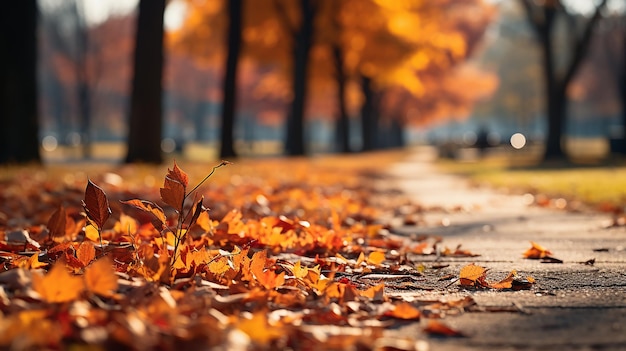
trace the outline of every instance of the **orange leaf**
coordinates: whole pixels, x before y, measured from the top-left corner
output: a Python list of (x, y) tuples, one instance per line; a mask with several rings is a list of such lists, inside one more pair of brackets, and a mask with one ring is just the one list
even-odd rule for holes
[(81, 263), (82, 263), (84, 267), (88, 265), (95, 257), (96, 252), (95, 249), (94, 245), (90, 242), (82, 242), (84, 243), (80, 244), (76, 251), (76, 256)]
[(552, 255), (552, 252), (551, 252), (542, 246), (536, 243), (531, 241), (531, 248), (530, 248), (524, 253), (524, 257), (526, 258), (533, 259), (539, 259)]
[(86, 269), (84, 277), (87, 290), (92, 293), (102, 296), (108, 297), (113, 296), (118, 287), (118, 279), (113, 267), (113, 263), (107, 255), (92, 264)]
[(111, 214), (107, 197), (103, 190), (88, 179), (88, 183), (85, 192), (85, 198), (82, 204), (91, 223), (95, 225), (98, 229), (102, 229), (104, 224)]
[(517, 274), (518, 273), (514, 270), (509, 273), (506, 278), (505, 278), (499, 282), (490, 284), (490, 287), (496, 289), (508, 289), (512, 288), (514, 278)]
[(38, 260), (39, 254), (38, 256), (38, 252), (34, 252), (32, 256), (28, 259), (28, 268), (32, 269), (36, 269), (44, 267), (48, 265), (49, 264), (41, 262)]
[(419, 319), (421, 314), (419, 310), (407, 302), (403, 302), (395, 306), (396, 307), (391, 311), (389, 311), (384, 315), (400, 319), (409, 320), (414, 320)]
[(168, 167), (168, 172), (167, 176), (183, 185), (186, 188), (188, 185), (188, 176), (183, 170), (178, 167), (175, 161), (174, 162), (174, 166), (172, 170), (171, 171)]
[(384, 300), (384, 283), (382, 283), (375, 286), (373, 286), (365, 290), (356, 290), (358, 291), (358, 295), (366, 297), (373, 301), (380, 301)]
[(71, 275), (67, 270), (63, 262), (57, 262), (45, 276), (42, 276), (38, 274), (33, 274), (33, 288), (42, 298), (44, 300), (51, 303), (61, 303), (73, 301), (80, 297), (81, 294), (84, 290), (84, 285), (83, 280), (79, 277)]
[(450, 336), (461, 337), (466, 336), (459, 331), (455, 330), (440, 322), (436, 320), (429, 320), (427, 325), (424, 331), (430, 334), (440, 335), (445, 336)]
[(133, 200), (121, 201), (121, 203), (129, 205), (134, 207), (138, 209), (152, 214), (154, 218), (152, 222), (155, 228), (159, 231), (163, 230), (166, 222), (166, 218), (163, 210), (159, 206), (154, 203), (149, 201), (136, 199), (131, 199)]
[(251, 260), (250, 266), (250, 270), (256, 279), (261, 285), (267, 289), (273, 289), (283, 285), (285, 281), (285, 272), (282, 272), (278, 275), (270, 269), (266, 270), (265, 266), (267, 259), (265, 251), (261, 251), (254, 254)]
[(381, 264), (385, 259), (385, 252), (375, 251), (370, 253), (367, 259), (368, 264), (377, 265)]
[(161, 198), (164, 202), (180, 212), (182, 211), (183, 202), (185, 195), (185, 186), (177, 180), (173, 179), (168, 176), (165, 177), (164, 187), (160, 188), (160, 192)]
[(459, 277), (461, 286), (487, 286), (486, 280), (486, 274), (487, 270), (483, 267), (477, 266), (472, 263), (462, 268)]
[(229, 262), (228, 258), (223, 256), (222, 257), (212, 260), (208, 265), (208, 267), (209, 271), (217, 276), (223, 275), (225, 273), (230, 269)]

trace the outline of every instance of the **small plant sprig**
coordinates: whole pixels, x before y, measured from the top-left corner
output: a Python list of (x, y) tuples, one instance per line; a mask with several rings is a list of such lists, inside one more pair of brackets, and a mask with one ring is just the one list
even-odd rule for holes
[[(178, 215), (176, 227), (172, 228), (167, 225), (167, 219), (162, 208), (150, 201), (135, 199), (121, 202), (149, 213), (153, 216), (152, 225), (160, 232), (163, 244), (166, 242), (164, 233), (172, 232), (174, 239), (174, 248), (173, 253), (170, 257), (170, 265), (172, 268), (180, 253), (181, 244), (186, 240), (186, 229), (194, 224), (202, 212), (207, 210), (203, 205), (204, 196), (197, 197), (196, 190), (211, 177), (218, 168), (228, 165), (233, 163), (227, 161), (221, 161), (221, 163), (213, 167), (210, 173), (195, 186), (191, 191), (187, 192), (188, 180), (188, 175), (174, 163), (174, 167), (169, 169), (164, 181), (164, 185), (160, 190), (161, 199), (175, 210)], [(185, 213), (185, 202), (191, 194), (194, 194), (193, 206)], [(165, 251), (169, 254), (169, 250)]]

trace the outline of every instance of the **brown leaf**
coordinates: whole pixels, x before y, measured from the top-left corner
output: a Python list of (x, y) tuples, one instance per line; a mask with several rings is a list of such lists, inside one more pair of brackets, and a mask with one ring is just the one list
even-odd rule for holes
[(90, 221), (101, 230), (104, 224), (111, 214), (111, 211), (109, 205), (108, 200), (104, 191), (90, 180), (88, 182), (85, 192), (85, 198), (82, 204)]
[(191, 219), (189, 224), (190, 226), (194, 224), (195, 223), (202, 212), (207, 210), (203, 205), (204, 196), (201, 196), (201, 197), (195, 204), (193, 211), (193, 215)]
[(50, 233), (50, 237), (52, 238), (65, 236), (67, 227), (66, 224), (67, 215), (64, 206), (60, 205), (57, 210), (53, 213), (48, 222), (47, 227)]
[(175, 209), (179, 212), (182, 212), (183, 203), (185, 195), (185, 186), (180, 182), (168, 176), (165, 177), (164, 187), (160, 188), (160, 192), (161, 198), (165, 203), (169, 205)]

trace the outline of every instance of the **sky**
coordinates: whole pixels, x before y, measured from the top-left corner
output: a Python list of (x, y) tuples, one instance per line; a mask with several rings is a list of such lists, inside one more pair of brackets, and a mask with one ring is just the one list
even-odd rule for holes
[[(104, 22), (110, 15), (121, 15), (129, 13), (135, 10), (138, 4), (139, 0), (83, 0), (87, 24), (94, 25)], [(184, 1), (180, 0), (173, 0), (168, 2), (164, 18), (165, 26), (167, 30), (175, 29), (181, 26), (183, 22), (186, 8)], [(44, 1), (51, 1), (49, 0), (41, 0)]]

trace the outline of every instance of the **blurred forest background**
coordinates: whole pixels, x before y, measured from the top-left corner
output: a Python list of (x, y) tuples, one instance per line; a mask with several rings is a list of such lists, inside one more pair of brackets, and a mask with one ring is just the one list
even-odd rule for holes
[(448, 156), (458, 157), (459, 151), (466, 147), (511, 146), (511, 135), (523, 136), (512, 146), (534, 151), (540, 160), (561, 159), (591, 150), (585, 140), (593, 141), (599, 157), (626, 153), (626, 0), (390, 0), (22, 0), (5, 4), (0, 21), (0, 163), (86, 160), (162, 162), (165, 154), (182, 153), (189, 159), (206, 160), (263, 155), (308, 155), (333, 152), (357, 152), (433, 142)]

